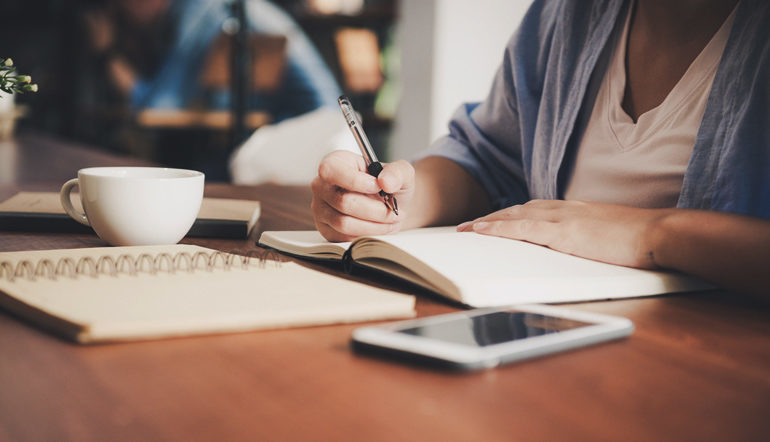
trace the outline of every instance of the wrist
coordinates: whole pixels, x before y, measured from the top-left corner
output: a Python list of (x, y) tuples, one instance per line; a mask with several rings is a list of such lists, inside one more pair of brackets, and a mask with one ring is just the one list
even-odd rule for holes
[(687, 211), (682, 209), (668, 209), (662, 211), (659, 215), (653, 218), (647, 230), (645, 237), (645, 245), (644, 249), (647, 253), (647, 259), (651, 267), (656, 268), (671, 268), (675, 266), (672, 260), (672, 250), (679, 246), (677, 240), (683, 233), (682, 226), (687, 224), (684, 220)]
[(416, 227), (435, 225), (452, 225), (473, 219), (491, 212), (491, 207), (487, 194), (480, 184), (459, 164), (449, 159), (436, 156), (429, 156), (415, 162), (415, 191), (411, 206), (420, 212), (413, 221)]

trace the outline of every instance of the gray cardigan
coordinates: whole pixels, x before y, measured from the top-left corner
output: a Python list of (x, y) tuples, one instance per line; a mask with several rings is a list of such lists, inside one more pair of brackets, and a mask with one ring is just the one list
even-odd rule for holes
[[(564, 170), (570, 166), (588, 118), (613, 45), (620, 33), (630, 0), (536, 0), (507, 46), (502, 65), (484, 102), (461, 105), (450, 123), (450, 134), (436, 141), (424, 155), (444, 156), (460, 164), (483, 185), (497, 209), (535, 199), (556, 199), (562, 196)], [(723, 211), (770, 218), (770, 3), (762, 0), (742, 0), (738, 6), (733, 27), (717, 71), (684, 180), (677, 207)]]

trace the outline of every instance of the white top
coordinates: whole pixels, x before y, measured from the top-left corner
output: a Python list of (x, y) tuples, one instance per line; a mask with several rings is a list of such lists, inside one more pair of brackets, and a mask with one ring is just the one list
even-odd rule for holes
[(596, 201), (650, 208), (676, 207), (681, 189), (684, 175), (689, 161), (714, 77), (734, 20), (734, 10), (660, 105), (642, 114), (635, 123), (622, 107), (626, 81), (625, 60), (630, 13), (599, 90), (589, 122), (580, 144), (564, 196), (566, 200)]

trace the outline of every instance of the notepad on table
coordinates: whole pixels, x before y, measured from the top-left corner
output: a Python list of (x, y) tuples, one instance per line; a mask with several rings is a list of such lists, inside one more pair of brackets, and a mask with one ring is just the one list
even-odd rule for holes
[(352, 281), (307, 268), (295, 263), (231, 255), (192, 245), (113, 247), (0, 253), (0, 307), (61, 336), (82, 343), (129, 340), (352, 322), (414, 316), (414, 297)]
[(676, 272), (644, 270), (608, 264), (562, 253), (530, 243), (468, 232), (456, 232), (455, 226), (409, 230), (393, 235), (362, 237), (350, 243), (332, 243), (327, 241), (316, 231), (265, 231), (260, 237), (259, 244), (296, 256), (327, 260), (349, 259), (356, 265), (377, 270), (400, 278), (467, 305), (477, 307), (496, 306), (521, 303), (544, 303), (571, 302), (643, 296), (677, 292), (713, 289), (711, 285), (699, 279)]
[[(58, 192), (19, 192), (7, 200), (0, 203), (0, 230), (17, 231), (35, 231), (77, 233), (93, 231), (90, 227), (80, 224), (67, 215), (61, 205)], [(193, 237), (246, 238), (254, 228), (260, 215), (260, 201), (205, 197), (197, 218), (187, 235)], [(79, 197), (72, 197), (73, 204), (77, 210), (83, 212)]]

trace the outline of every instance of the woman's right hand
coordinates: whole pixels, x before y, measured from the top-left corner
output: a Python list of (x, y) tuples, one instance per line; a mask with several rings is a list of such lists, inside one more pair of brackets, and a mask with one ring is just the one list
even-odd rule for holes
[[(399, 231), (410, 212), (410, 204), (414, 196), (415, 178), (414, 169), (410, 163), (402, 160), (383, 165), (383, 170), (377, 178), (366, 173), (366, 166), (362, 156), (348, 151), (335, 151), (326, 156), (319, 165), (318, 175), (311, 184), (313, 195), (311, 206), (317, 230), (329, 241), (350, 241), (357, 237), (367, 235), (381, 235)], [(393, 194), (398, 204), (398, 215), (388, 208), (379, 194), (380, 190)]]

